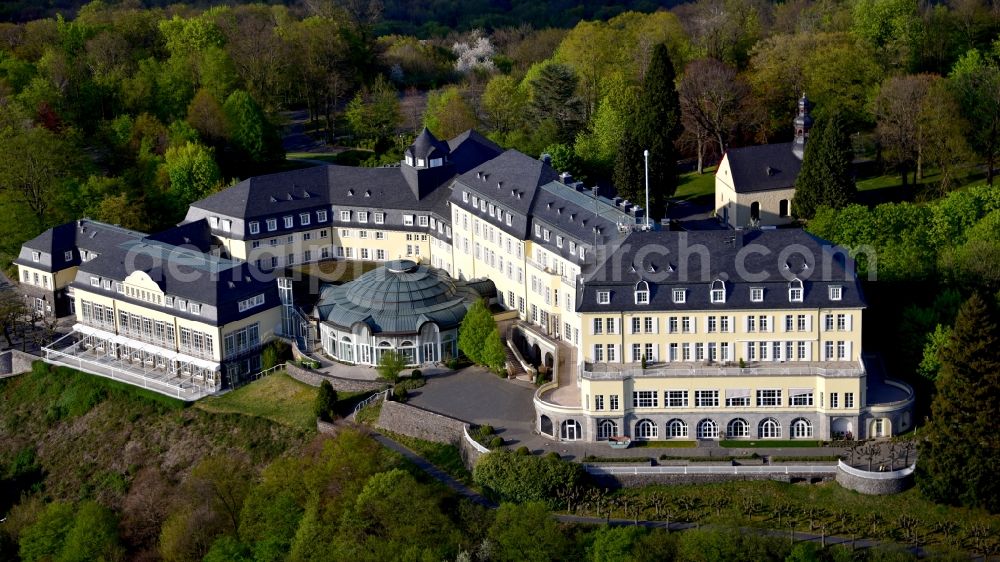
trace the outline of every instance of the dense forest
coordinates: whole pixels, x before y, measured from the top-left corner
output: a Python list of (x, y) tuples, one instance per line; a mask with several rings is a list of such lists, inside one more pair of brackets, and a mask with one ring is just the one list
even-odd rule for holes
[[(335, 162), (374, 166), (394, 162), (421, 125), (444, 139), (474, 126), (500, 144), (536, 156), (547, 152), (558, 169), (632, 197), (638, 187), (636, 159), (644, 146), (654, 146), (654, 210), (659, 213), (678, 187), (677, 166), (708, 174), (727, 147), (788, 140), (798, 98), (806, 91), (826, 142), (809, 146), (842, 164), (837, 173), (809, 171), (809, 182), (843, 188), (796, 212), (810, 232), (858, 250), (867, 301), (864, 348), (884, 352), (891, 373), (917, 386), (922, 415), (933, 413), (928, 466), (966, 471), (959, 481), (924, 472), (921, 485), (934, 500), (997, 509), (992, 475), (1000, 450), (991, 428), (1000, 389), (997, 379), (996, 303), (1000, 289), (1000, 190), (993, 182), (1000, 142), (1000, 4), (983, 0), (920, 2), (916, 0), (701, 0), (677, 5), (667, 2), (438, 2), (302, 0), (296, 3), (47, 2), (6, 2), (0, 11), (0, 123), (0, 258), (6, 267), (22, 243), (50, 226), (85, 216), (151, 232), (179, 221), (190, 203), (245, 177), (305, 165), (287, 156), (281, 140), (291, 111), (307, 114), (305, 130)], [(34, 489), (17, 530), (36, 528), (40, 542), (29, 559), (70, 558), (77, 541), (109, 527), (108, 509), (130, 522), (128, 496), (147, 490), (183, 498), (156, 513), (137, 513), (140, 534), (109, 537), (107, 554), (143, 552), (154, 558), (277, 559), (311, 544), (319, 524), (336, 526), (329, 548), (362, 545), (371, 551), (336, 550), (346, 558), (387, 556), (380, 548), (405, 548), (409, 534), (378, 535), (385, 518), (409, 516), (443, 530), (405, 552), (408, 558), (505, 559), (476, 554), (483, 544), (516, 544), (492, 518), (433, 495), (422, 481), (378, 475), (406, 468), (355, 436), (345, 437), (365, 471), (340, 482), (334, 474), (337, 446), (252, 425), (254, 435), (220, 443), (203, 437), (170, 477), (123, 465), (95, 474), (100, 462), (61, 469), (51, 489)], [(27, 382), (6, 383), (7, 398), (24, 391), (55, 405), (4, 411), (4, 437), (32, 419), (38, 437), (112, 410), (94, 426), (151, 418), (172, 429), (227, 421), (143, 404), (136, 410), (117, 410), (108, 392), (69, 385), (44, 394), (44, 373)], [(235, 461), (248, 477), (239, 515), (231, 504), (197, 507), (182, 502), (213, 483), (189, 478), (203, 458), (231, 455), (246, 445), (258, 456)], [(624, 558), (644, 552), (685, 552), (687, 538), (664, 538), (659, 533), (577, 530), (549, 546), (574, 558), (583, 557), (605, 532)], [(37, 483), (37, 459), (50, 453), (24, 444), (0, 460), (4, 479)], [(203, 528), (211, 531), (193, 553), (166, 556), (163, 537)], [(417, 497), (426, 510), (391, 514), (381, 497)], [(781, 541), (751, 547), (730, 536), (726, 548), (779, 549), (755, 559), (784, 559), (788, 549)], [(954, 439), (949, 423), (969, 424), (968, 439)], [(530, 513), (499, 513), (501, 522), (533, 520)], [(548, 518), (530, 530), (563, 535)], [(300, 470), (303, 457), (325, 468)]]

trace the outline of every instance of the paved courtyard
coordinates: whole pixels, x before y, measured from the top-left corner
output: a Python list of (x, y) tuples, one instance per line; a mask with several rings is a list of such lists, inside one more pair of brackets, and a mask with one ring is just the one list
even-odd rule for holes
[(535, 386), (522, 381), (509, 381), (478, 367), (472, 367), (455, 372), (427, 377), (427, 385), (412, 392), (408, 403), (418, 407), (479, 425), (489, 424), (511, 445), (517, 447), (533, 437), (533, 429), (534, 409), (532, 403)]

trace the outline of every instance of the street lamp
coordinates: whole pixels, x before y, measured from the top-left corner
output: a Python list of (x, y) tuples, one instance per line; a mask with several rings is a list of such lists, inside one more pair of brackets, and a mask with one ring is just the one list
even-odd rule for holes
[(649, 155), (649, 150), (647, 149), (642, 153), (644, 154), (645, 170), (645, 196), (646, 226), (647, 230), (650, 229), (650, 217), (649, 194), (649, 165), (648, 161)]

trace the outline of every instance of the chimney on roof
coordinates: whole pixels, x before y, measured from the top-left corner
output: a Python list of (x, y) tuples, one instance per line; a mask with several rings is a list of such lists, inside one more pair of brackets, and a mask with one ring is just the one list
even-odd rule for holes
[(570, 185), (573, 181), (573, 177), (571, 173), (567, 172), (562, 172), (559, 176), (561, 182), (565, 185)]
[(547, 165), (551, 165), (551, 155), (547, 153), (543, 153), (540, 157), (540, 161), (545, 164)]

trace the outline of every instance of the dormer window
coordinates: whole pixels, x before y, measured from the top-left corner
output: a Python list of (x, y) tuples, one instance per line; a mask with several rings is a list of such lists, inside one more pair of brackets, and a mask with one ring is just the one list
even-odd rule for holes
[(686, 302), (686, 289), (676, 289), (676, 288), (672, 290), (672, 301), (677, 304), (682, 304)]
[(33, 251), (32, 254), (32, 261), (35, 262), (39, 262), (40, 260), (41, 253), (37, 251)]
[(218, 228), (219, 224), (219, 217), (215, 216), (211, 216), (209, 219), (210, 225), (213, 228)]
[(789, 302), (803, 302), (803, 285), (801, 279), (793, 279), (789, 284)]
[(831, 286), (828, 288), (829, 298), (832, 301), (840, 301), (842, 298), (842, 287), (838, 285), (836, 286)]
[(462, 197), (463, 201), (463, 202), (468, 203), (469, 201), (469, 194), (467, 191), (463, 191)]
[(610, 304), (610, 291), (598, 291), (597, 298), (598, 304), (605, 305)]
[(284, 218), (283, 216), (284, 227), (287, 228), (293, 228), (294, 226), (294, 217), (290, 216), (285, 216)]
[(418, 158), (417, 161), (417, 167), (425, 167), (425, 159), (421, 158)]
[(357, 216), (358, 222), (361, 223), (367, 223), (368, 221), (368, 212), (366, 211), (358, 211)]
[(300, 224), (304, 226), (309, 225), (311, 221), (311, 218), (309, 213), (300, 213), (299, 218), (300, 216)]
[(648, 283), (644, 281), (641, 281), (636, 284), (635, 291), (635, 304), (649, 304), (649, 290)]
[(349, 222), (351, 218), (351, 211), (347, 210), (343, 211), (344, 210), (340, 211), (340, 220), (344, 222)]
[(751, 287), (750, 292), (750, 298), (751, 302), (758, 303), (763, 302), (763, 297), (764, 289), (761, 287)]
[(581, 261), (585, 261), (585, 247), (581, 246), (579, 248), (579, 257)]
[(250, 234), (254, 235), (259, 233), (260, 229), (259, 221), (258, 223), (257, 221), (253, 221), (249, 223), (249, 230)]
[(711, 303), (716, 304), (726, 303), (726, 293), (725, 284), (721, 279), (717, 279), (712, 283), (710, 297)]
[(317, 213), (317, 221), (322, 223), (327, 221), (327, 212), (324, 208), (324, 210), (318, 210)]
[(561, 235), (557, 235), (556, 238), (556, 244), (558, 248), (562, 248), (564, 243), (563, 238)]
[(221, 221), (221, 224), (223, 232), (227, 232), (227, 233), (231, 232), (232, 228), (232, 221), (228, 219)]
[(267, 219), (267, 228), (269, 232), (274, 231), (277, 229), (277, 223), (276, 219)]
[(412, 166), (414, 165), (414, 160), (412, 156), (408, 155), (405, 156), (405, 161), (407, 165)]
[(64, 261), (72, 261), (73, 257), (73, 253), (71, 250), (69, 251), (64, 252)]
[(374, 215), (374, 220), (375, 224), (384, 224), (384, 213), (380, 212), (376, 212)]

